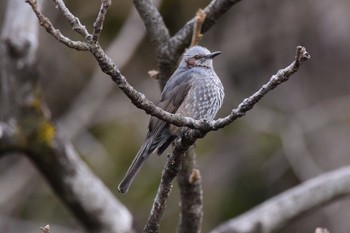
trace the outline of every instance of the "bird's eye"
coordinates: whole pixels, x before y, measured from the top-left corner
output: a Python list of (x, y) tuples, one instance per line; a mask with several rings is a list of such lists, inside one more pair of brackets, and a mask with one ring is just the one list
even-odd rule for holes
[(194, 58), (195, 59), (197, 60), (201, 58), (201, 56), (197, 55), (195, 55)]

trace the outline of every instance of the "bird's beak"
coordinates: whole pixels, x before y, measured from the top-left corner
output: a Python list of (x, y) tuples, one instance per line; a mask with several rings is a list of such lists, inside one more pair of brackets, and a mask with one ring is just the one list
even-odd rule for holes
[(217, 51), (212, 53), (211, 53), (207, 55), (206, 56), (207, 59), (212, 59), (222, 53), (220, 52), (222, 51)]

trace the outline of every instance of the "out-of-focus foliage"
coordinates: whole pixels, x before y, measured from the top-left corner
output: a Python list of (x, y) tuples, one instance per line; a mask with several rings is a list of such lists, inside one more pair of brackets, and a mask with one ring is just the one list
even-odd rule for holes
[[(323, 171), (328, 171), (349, 163), (350, 113), (349, 109), (350, 97), (350, 42), (350, 2), (346, 0), (298, 0), (294, 1), (278, 0), (263, 1), (242, 1), (231, 9), (205, 36), (201, 44), (213, 51), (220, 50), (224, 53), (214, 60), (215, 69), (224, 84), (226, 95), (224, 105), (217, 117), (225, 116), (246, 97), (253, 93), (279, 69), (289, 64), (293, 59), (296, 45), (304, 45), (310, 53), (312, 59), (290, 80), (268, 95), (246, 116), (222, 130), (211, 133), (204, 139), (197, 142), (198, 165), (202, 175), (204, 192), (204, 233), (223, 221), (246, 211), (267, 199)], [(161, 157), (151, 156), (127, 195), (118, 195), (116, 188), (144, 138), (149, 117), (135, 107), (116, 87), (97, 111), (88, 129), (80, 134), (74, 141), (83, 158), (115, 194), (135, 215), (136, 225), (141, 228), (146, 220), (156, 192), (166, 155)], [(91, 55), (67, 49), (41, 29), (39, 56), (39, 65), (41, 72), (41, 83), (46, 99), (55, 119), (59, 119), (66, 114), (71, 104), (98, 67)], [(79, 227), (49, 189), (40, 175), (31, 169), (32, 179), (6, 202), (1, 202), (0, 213), (12, 219), (29, 220), (38, 226), (48, 223), (75, 228)], [(326, 227), (332, 232), (345, 233), (350, 229), (349, 217), (350, 201), (343, 200), (308, 214), (285, 228), (282, 232), (313, 232), (317, 226)], [(156, 68), (155, 54), (147, 36), (128, 64), (122, 70), (127, 79), (150, 99), (156, 101), (160, 92), (155, 80), (148, 78), (147, 71)], [(188, 20), (193, 17), (197, 9), (206, 5), (208, 1), (164, 1), (160, 10), (172, 34)], [(107, 47), (117, 34), (132, 7), (128, 1), (114, 1), (107, 18), (101, 40), (102, 46)], [(67, 1), (69, 7), (90, 29), (98, 10), (98, 1), (81, 1)], [(178, 219), (178, 191), (175, 184), (161, 227), (162, 232), (173, 231)], [(29, 175), (25, 169), (14, 174), (13, 182), (4, 184), (2, 178), (21, 160), (17, 157), (0, 160), (0, 182), (1, 190), (14, 188), (16, 182)], [(66, 35), (80, 39), (48, 1), (46, 14)], [(1, 1), (1, 9), (5, 9)]]

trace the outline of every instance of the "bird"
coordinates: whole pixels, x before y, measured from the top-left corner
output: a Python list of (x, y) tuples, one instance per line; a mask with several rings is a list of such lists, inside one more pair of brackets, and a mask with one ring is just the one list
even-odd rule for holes
[[(213, 120), (218, 111), (222, 105), (224, 97), (224, 88), (219, 78), (215, 72), (213, 66), (213, 58), (222, 53), (219, 51), (211, 53), (207, 48), (198, 45), (190, 48), (184, 52), (177, 68), (167, 82), (161, 94), (161, 98), (156, 105), (169, 113), (180, 114), (184, 116), (199, 120), (200, 119)], [(155, 152), (160, 156), (174, 140), (185, 133), (190, 128), (184, 127), (178, 127), (168, 123), (153, 116), (151, 116), (148, 127), (148, 132), (143, 143), (118, 187), (119, 193), (126, 193), (135, 177), (150, 154)]]

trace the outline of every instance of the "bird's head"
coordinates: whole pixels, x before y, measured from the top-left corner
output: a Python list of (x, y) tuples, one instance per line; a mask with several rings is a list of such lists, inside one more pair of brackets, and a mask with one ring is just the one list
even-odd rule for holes
[(190, 48), (183, 54), (183, 55), (180, 66), (181, 65), (188, 68), (196, 67), (213, 68), (213, 66), (212, 59), (222, 53), (219, 51), (211, 53), (208, 49), (200, 46), (194, 46)]

